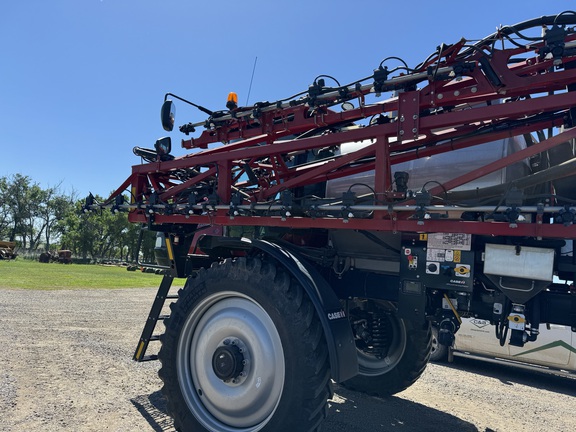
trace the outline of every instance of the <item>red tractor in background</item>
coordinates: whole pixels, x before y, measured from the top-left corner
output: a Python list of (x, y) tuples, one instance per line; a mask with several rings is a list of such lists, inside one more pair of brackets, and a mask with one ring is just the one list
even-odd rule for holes
[[(404, 390), (422, 375), (431, 354), (431, 323), (438, 325), (438, 342), (450, 346), (464, 316), (491, 321), (500, 343), (522, 346), (536, 340), (544, 323), (570, 326), (576, 331), (576, 294), (568, 288), (576, 278), (576, 259), (573, 252), (576, 211), (576, 13), (565, 12), (503, 27), (480, 41), (443, 44), (421, 63), (411, 68), (396, 56), (384, 59), (367, 77), (343, 86), (330, 76), (319, 76), (306, 91), (281, 100), (239, 107), (233, 93), (224, 111), (213, 111), (169, 93), (161, 109), (163, 128), (171, 132), (175, 123), (173, 98), (192, 105), (208, 116), (206, 120), (179, 126), (187, 136), (203, 128), (197, 137), (182, 140), (182, 148), (202, 150), (174, 158), (170, 138), (158, 139), (153, 149), (136, 147), (133, 152), (144, 160), (104, 204), (87, 198), (85, 210), (129, 211), (129, 221), (160, 234), (163, 279), (133, 358), (138, 361), (159, 359), (169, 411), (180, 431), (316, 431), (325, 417), (332, 380), (368, 394), (389, 395)], [(145, 355), (150, 341), (162, 342), (158, 355)], [(184, 289), (170, 294), (173, 279), (185, 278)], [(167, 327), (163, 334), (152, 333), (161, 318)], [(169, 314), (161, 313), (166, 299), (172, 300)], [(130, 203), (122, 197), (130, 189)]]

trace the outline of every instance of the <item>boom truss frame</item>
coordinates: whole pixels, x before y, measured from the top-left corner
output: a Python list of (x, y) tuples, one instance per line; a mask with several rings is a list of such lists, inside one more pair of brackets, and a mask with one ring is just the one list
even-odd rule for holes
[[(205, 129), (198, 137), (182, 140), (182, 148), (202, 150), (169, 160), (158, 160), (133, 166), (131, 175), (101, 207), (114, 205), (128, 210), (130, 222), (154, 225), (184, 225), (263, 226), (302, 229), (357, 229), (398, 232), (453, 232), (487, 235), (576, 238), (576, 226), (571, 223), (547, 223), (544, 215), (575, 210), (572, 204), (551, 199), (531, 206), (521, 203), (486, 209), (487, 213), (514, 209), (516, 213), (531, 212), (535, 217), (524, 222), (513, 220), (496, 221), (443, 219), (433, 216), (452, 211), (470, 211), (467, 207), (447, 202), (441, 196), (458, 187), (576, 138), (576, 49), (575, 14), (567, 13), (538, 19), (504, 28), (471, 46), (465, 39), (449, 46), (443, 46), (415, 69), (389, 70), (380, 63), (367, 85), (359, 81), (346, 86), (327, 87), (322, 80), (315, 80), (303, 97), (233, 109), (212, 114), (208, 119), (188, 129), (204, 125)], [(426, 200), (396, 188), (392, 174), (393, 165), (498, 140), (545, 130), (559, 132), (509, 156), (426, 191), (433, 198)], [(353, 193), (335, 197), (295, 197), (292, 190), (373, 170), (375, 179), (368, 202)], [(349, 154), (336, 154), (307, 163), (294, 163), (295, 158), (304, 152), (320, 152), (360, 140), (367, 145)], [(511, 34), (544, 25), (543, 36), (522, 45), (511, 39)], [(129, 187), (131, 191), (131, 204), (118, 204), (118, 198)], [(385, 92), (395, 94), (391, 98), (370, 103), (366, 100), (372, 94), (378, 97)], [(337, 110), (338, 105), (355, 100), (357, 107)], [(572, 169), (561, 176), (575, 175)]]

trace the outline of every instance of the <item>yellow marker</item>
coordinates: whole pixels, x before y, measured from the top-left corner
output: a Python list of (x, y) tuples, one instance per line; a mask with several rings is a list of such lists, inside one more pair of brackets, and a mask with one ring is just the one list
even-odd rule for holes
[(459, 250), (454, 250), (453, 253), (453, 262), (458, 263), (462, 262), (461, 261), (461, 251)]
[[(134, 204), (135, 202), (136, 187), (134, 186), (132, 186), (131, 191), (130, 204)], [(135, 211), (135, 209), (129, 209), (129, 212), (131, 212)]]
[(424, 233), (419, 234), (419, 240), (422, 241), (427, 241), (428, 237), (429, 236), (425, 233)]
[(166, 240), (166, 245), (167, 249), (168, 257), (172, 262), (174, 260), (174, 256), (171, 243), (169, 238), (167, 235)]
[(142, 340), (139, 345), (138, 350), (136, 354), (136, 359), (140, 359), (141, 354), (144, 347), (144, 343)]

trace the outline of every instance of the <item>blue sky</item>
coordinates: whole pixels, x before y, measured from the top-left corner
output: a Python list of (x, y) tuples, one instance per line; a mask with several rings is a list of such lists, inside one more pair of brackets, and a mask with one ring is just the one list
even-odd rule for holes
[[(276, 100), (303, 91), (320, 74), (333, 75), (343, 84), (370, 75), (384, 57), (398, 56), (414, 67), (443, 43), (453, 43), (461, 38), (478, 39), (495, 31), (496, 27), (576, 8), (571, 2), (563, 0), (432, 1), (258, 0), (231, 1), (175, 0), (20, 0), (1, 2), (0, 11), (0, 176), (27, 175), (44, 187), (60, 184), (63, 190), (85, 196), (89, 191), (106, 196), (123, 182), (139, 159), (131, 153), (134, 146), (151, 147), (157, 138), (167, 135), (159, 122), (159, 111), (165, 92), (171, 92), (213, 110), (224, 109), (228, 92), (237, 91), (241, 105), (246, 102), (254, 60), (258, 58), (249, 102)], [(202, 113), (179, 102), (177, 107), (176, 125), (205, 120)], [(171, 134), (175, 156), (185, 154), (179, 143), (184, 136), (175, 129)]]

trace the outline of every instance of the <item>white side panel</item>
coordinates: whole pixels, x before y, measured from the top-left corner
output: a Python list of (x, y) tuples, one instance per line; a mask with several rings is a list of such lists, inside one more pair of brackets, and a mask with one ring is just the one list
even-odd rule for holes
[(528, 343), (523, 347), (510, 346), (511, 359), (531, 363), (547, 366), (562, 367), (566, 367), (570, 364), (571, 350), (576, 350), (572, 343), (572, 333), (570, 327), (551, 324), (549, 331), (544, 324), (540, 326), (540, 334), (536, 342), (532, 343)]
[(505, 358), (509, 357), (509, 349), (507, 343), (502, 347), (495, 335), (495, 330), (494, 326), (490, 325), (489, 321), (473, 318), (467, 318), (463, 320), (460, 330), (456, 334), (455, 349), (459, 350)]
[(501, 346), (495, 336), (495, 329), (488, 321), (474, 318), (465, 318), (460, 329), (457, 333), (454, 348), (459, 351), (463, 351), (475, 354), (500, 358), (555, 368), (576, 371), (576, 338), (570, 327), (551, 324), (549, 330), (544, 323), (540, 327), (540, 334), (536, 342), (526, 343), (524, 347), (509, 346), (507, 339), (505, 346)]

